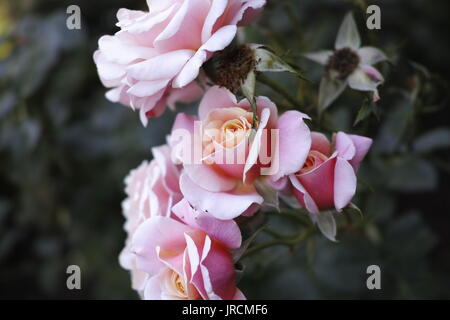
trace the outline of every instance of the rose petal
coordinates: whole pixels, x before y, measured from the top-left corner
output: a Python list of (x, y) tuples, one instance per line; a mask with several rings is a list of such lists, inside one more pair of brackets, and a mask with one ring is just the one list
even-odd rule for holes
[(182, 174), (180, 180), (181, 191), (185, 197), (192, 205), (200, 210), (205, 211), (217, 218), (223, 220), (228, 220), (233, 219), (240, 215), (254, 203), (262, 205), (263, 199), (253, 188), (248, 187), (235, 190), (228, 192), (210, 192), (200, 187), (190, 179), (187, 174)]
[(285, 176), (295, 173), (301, 169), (308, 155), (311, 145), (311, 134), (308, 127), (304, 122), (304, 118), (309, 119), (310, 118), (306, 115), (297, 111), (288, 111), (279, 117), (277, 126), (279, 133), (279, 149), (277, 153), (279, 157), (279, 171), (274, 175), (273, 179), (277, 180), (284, 176)]
[(348, 161), (338, 157), (336, 163), (334, 175), (334, 205), (337, 211), (342, 211), (342, 209), (348, 205), (353, 197), (356, 191), (357, 179), (353, 168)]

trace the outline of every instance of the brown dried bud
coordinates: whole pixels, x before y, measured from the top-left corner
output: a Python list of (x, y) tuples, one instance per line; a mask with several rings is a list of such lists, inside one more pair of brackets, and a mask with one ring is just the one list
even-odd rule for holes
[(257, 63), (253, 49), (244, 43), (243, 45), (234, 46), (221, 52), (217, 58), (218, 62), (218, 66), (215, 71), (216, 73), (216, 84), (222, 87), (228, 88), (231, 92), (236, 93), (247, 77), (250, 72), (254, 71)]
[(334, 53), (329, 59), (326, 67), (327, 71), (333, 71), (337, 72), (340, 79), (345, 79), (354, 72), (357, 68), (360, 62), (360, 58), (358, 54), (350, 48), (346, 47), (336, 51)]

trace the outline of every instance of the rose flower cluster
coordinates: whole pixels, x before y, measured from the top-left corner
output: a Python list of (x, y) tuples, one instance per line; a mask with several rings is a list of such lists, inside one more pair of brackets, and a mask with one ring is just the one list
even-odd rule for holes
[[(253, 22), (260, 14), (266, 0), (148, 0), (149, 11), (119, 10), (117, 15), (119, 31), (115, 35), (102, 37), (94, 57), (102, 84), (109, 88), (106, 97), (112, 101), (121, 103), (139, 111), (141, 122), (146, 126), (149, 119), (161, 115), (168, 105), (173, 110), (177, 102), (199, 102), (196, 116), (178, 112), (166, 145), (152, 148), (153, 160), (144, 162), (125, 178), (127, 197), (123, 203), (123, 211), (126, 221), (124, 228), (128, 235), (125, 247), (120, 255), (120, 265), (131, 272), (132, 286), (143, 299), (246, 299), (238, 288), (235, 266), (236, 256), (243, 244), (241, 231), (236, 219), (242, 216), (251, 217), (266, 206), (268, 197), (290, 197), (314, 219), (324, 211), (333, 210), (340, 212), (349, 205), (356, 192), (358, 170), (372, 143), (370, 138), (338, 132), (329, 137), (319, 132), (312, 132), (307, 124), (309, 116), (296, 110), (281, 112), (268, 97), (247, 95), (239, 96), (235, 89), (217, 85), (203, 70), (205, 64), (230, 45), (236, 36), (237, 28)], [(255, 59), (251, 66), (257, 72), (261, 59)], [(248, 81), (241, 76), (240, 85)]]

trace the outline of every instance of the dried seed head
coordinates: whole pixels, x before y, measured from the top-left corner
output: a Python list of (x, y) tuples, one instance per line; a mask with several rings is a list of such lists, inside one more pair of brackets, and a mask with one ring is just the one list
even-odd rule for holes
[(329, 59), (326, 68), (328, 72), (332, 70), (337, 72), (340, 79), (345, 79), (354, 72), (357, 68), (360, 62), (360, 58), (358, 54), (350, 48), (346, 47), (336, 51), (334, 53)]
[(248, 74), (254, 70), (257, 63), (255, 59), (254, 51), (246, 44), (232, 47), (220, 53), (218, 57), (218, 66), (216, 70), (216, 83), (220, 86), (229, 89), (231, 92), (236, 93), (240, 87), (247, 78)]

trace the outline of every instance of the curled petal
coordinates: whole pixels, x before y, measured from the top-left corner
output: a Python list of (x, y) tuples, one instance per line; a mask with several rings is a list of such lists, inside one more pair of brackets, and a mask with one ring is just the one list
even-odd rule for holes
[(230, 249), (235, 249), (240, 247), (241, 243), (241, 233), (238, 226), (234, 220), (218, 220), (208, 213), (193, 209), (186, 199), (183, 199), (173, 207), (173, 211), (176, 216), (185, 223), (193, 228), (202, 230), (219, 241)]
[(277, 180), (284, 176), (292, 174), (300, 170), (303, 166), (311, 146), (311, 135), (308, 127), (303, 120), (310, 118), (304, 114), (297, 111), (287, 111), (278, 119), (279, 141), (279, 147), (274, 157), (279, 157), (279, 170), (272, 179)]
[(229, 45), (235, 36), (237, 31), (237, 27), (232, 25), (227, 26), (223, 27), (213, 34), (209, 40), (203, 45), (199, 49), (195, 54), (186, 64), (178, 75), (173, 82), (173, 88), (180, 88), (186, 85), (192, 81), (198, 76), (200, 68), (205, 61), (209, 58), (209, 53), (218, 51), (222, 50)]
[(355, 171), (358, 171), (360, 164), (365, 157), (369, 151), (370, 147), (372, 146), (373, 140), (369, 138), (361, 136), (355, 135), (349, 135), (350, 138), (355, 146), (355, 150), (356, 150), (354, 157), (349, 161), (352, 166), (353, 166)]
[(352, 139), (351, 139), (349, 135), (348, 135), (343, 132), (338, 132), (335, 137), (335, 148), (338, 153), (338, 156), (343, 159), (348, 160), (349, 160), (353, 159), (356, 153), (356, 149)]
[(334, 205), (337, 211), (341, 212), (340, 211), (349, 204), (356, 192), (357, 179), (353, 168), (347, 160), (338, 157), (336, 163), (334, 175)]

